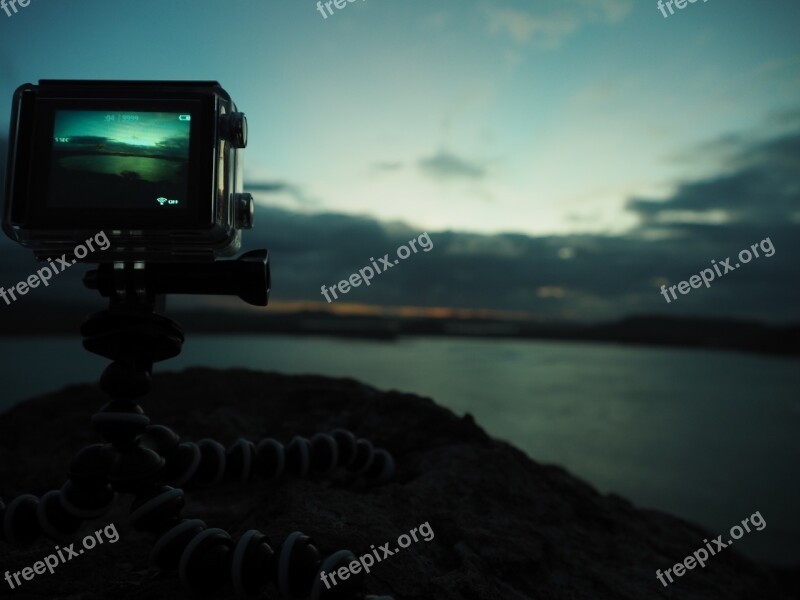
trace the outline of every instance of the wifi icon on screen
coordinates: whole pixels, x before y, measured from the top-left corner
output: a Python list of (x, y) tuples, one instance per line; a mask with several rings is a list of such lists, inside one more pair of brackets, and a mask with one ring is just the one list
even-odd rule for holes
[(158, 199), (157, 197), (157, 202), (162, 206), (167, 202), (167, 198), (163, 197), (159, 197)]

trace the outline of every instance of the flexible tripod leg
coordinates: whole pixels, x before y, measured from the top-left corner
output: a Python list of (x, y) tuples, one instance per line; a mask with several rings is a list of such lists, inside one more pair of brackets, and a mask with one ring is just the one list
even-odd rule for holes
[(101, 377), (101, 387), (112, 399), (92, 417), (93, 426), (109, 443), (90, 445), (79, 452), (70, 465), (70, 478), (62, 488), (41, 496), (21, 495), (5, 507), (0, 501), (0, 518), (4, 538), (11, 543), (29, 543), (42, 534), (57, 540), (67, 540), (77, 532), (83, 520), (100, 517), (111, 507), (118, 493), (134, 494), (130, 517), (133, 527), (157, 537), (150, 561), (163, 570), (178, 569), (182, 584), (193, 591), (208, 590), (230, 582), (239, 596), (252, 596), (272, 582), (283, 598), (344, 599), (357, 598), (363, 580), (356, 575), (330, 589), (321, 577), (357, 559), (345, 549), (323, 558), (313, 540), (300, 532), (291, 533), (273, 552), (267, 537), (255, 530), (248, 531), (235, 543), (223, 529), (208, 528), (202, 520), (180, 518), (185, 502), (184, 490), (172, 486), (203, 487), (228, 479), (244, 482), (256, 476), (272, 482), (283, 475), (327, 474), (339, 468), (379, 486), (392, 478), (396, 467), (392, 455), (345, 430), (317, 434), (310, 440), (296, 436), (286, 445), (268, 437), (257, 444), (241, 438), (227, 449), (212, 439), (181, 443), (179, 436), (167, 427), (153, 425), (135, 400), (150, 392), (152, 364), (179, 354), (184, 333), (172, 320), (153, 312), (153, 303), (113, 308), (91, 316), (82, 327), (86, 349), (112, 360)]

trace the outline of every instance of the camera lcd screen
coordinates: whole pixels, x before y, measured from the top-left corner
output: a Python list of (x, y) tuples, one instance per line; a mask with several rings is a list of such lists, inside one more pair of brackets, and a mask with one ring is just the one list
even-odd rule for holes
[(57, 110), (54, 115), (53, 135), (47, 205), (54, 208), (136, 209), (166, 211), (186, 208), (188, 203), (191, 115), (177, 112), (74, 110)]

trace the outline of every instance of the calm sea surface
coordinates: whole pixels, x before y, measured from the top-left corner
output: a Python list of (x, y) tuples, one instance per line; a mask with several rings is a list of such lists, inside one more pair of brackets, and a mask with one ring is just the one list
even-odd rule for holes
[[(491, 435), (510, 441), (537, 461), (560, 464), (604, 492), (617, 492), (640, 506), (662, 509), (700, 523), (719, 534), (759, 510), (768, 525), (763, 531), (748, 534), (735, 544), (752, 557), (781, 564), (800, 564), (800, 361), (734, 353), (593, 344), (420, 338), (391, 342), (276, 336), (191, 336), (180, 357), (155, 368), (173, 370), (198, 365), (353, 377), (382, 389), (395, 389), (429, 396), (460, 415), (469, 411)], [(71, 383), (95, 380), (107, 362), (84, 352), (77, 338), (0, 338), (1, 373), (4, 389), (0, 411), (20, 400)]]

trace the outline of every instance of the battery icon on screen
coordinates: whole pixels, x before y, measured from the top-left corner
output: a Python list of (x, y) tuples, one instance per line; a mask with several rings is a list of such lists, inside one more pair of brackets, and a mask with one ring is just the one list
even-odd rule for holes
[(180, 115), (179, 116), (179, 120), (182, 121), (190, 121), (191, 119), (191, 115), (187, 115), (184, 114)]

